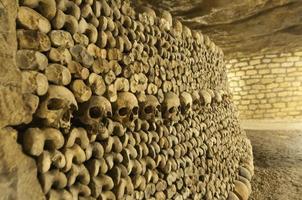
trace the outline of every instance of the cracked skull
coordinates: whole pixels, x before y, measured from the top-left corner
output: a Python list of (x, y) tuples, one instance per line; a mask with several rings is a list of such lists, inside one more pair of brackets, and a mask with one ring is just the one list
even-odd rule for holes
[(146, 97), (146, 101), (142, 102), (140, 105), (140, 115), (142, 118), (143, 119), (152, 122), (156, 121), (160, 116), (161, 110), (161, 106), (158, 100), (155, 96), (151, 95), (147, 95)]
[(106, 120), (107, 118), (112, 116), (112, 110), (111, 103), (105, 97), (101, 96), (92, 96), (89, 101), (82, 104), (79, 109), (79, 118), (81, 122), (93, 128), (98, 128), (101, 123), (106, 124)]
[(167, 93), (166, 93), (164, 98), (162, 110), (163, 112), (162, 114), (165, 119), (173, 122), (178, 120), (178, 113), (180, 109), (180, 100), (178, 96), (174, 93), (173, 92), (169, 92)]
[(40, 105), (37, 111), (36, 116), (41, 119), (44, 125), (56, 128), (70, 129), (70, 122), (72, 115), (73, 112), (78, 109), (78, 106), (74, 96), (72, 92), (66, 88), (62, 86), (50, 85), (48, 91), (46, 95), (42, 100)]
[(129, 92), (119, 92), (118, 95), (117, 101), (113, 103), (114, 112), (113, 119), (121, 123), (127, 127), (129, 127), (133, 126), (134, 122), (134, 120), (138, 118), (138, 113), (139, 109), (138, 105), (138, 101), (135, 95)]

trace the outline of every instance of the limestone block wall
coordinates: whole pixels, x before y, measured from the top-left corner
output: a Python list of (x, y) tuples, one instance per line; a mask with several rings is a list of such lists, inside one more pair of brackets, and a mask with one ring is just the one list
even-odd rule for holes
[[(18, 123), (10, 124), (19, 133), (13, 132), (24, 153), (35, 161), (35, 166), (32, 172), (36, 171), (40, 186), (40, 192), (29, 194), (22, 199), (109, 199), (113, 200), (134, 199), (216, 199), (238, 199), (247, 200), (251, 190), (250, 180), (253, 173), (253, 162), (251, 145), (244, 132), (240, 128), (235, 109), (229, 92), (223, 53), (208, 37), (193, 31), (172, 18), (171, 14), (165, 11), (157, 12), (145, 7), (136, 12), (128, 1), (112, 0), (21, 0), (15, 20), (11, 20), (16, 30), (12, 37), (17, 47), (11, 52), (12, 64), (20, 75), (17, 81), (19, 88), (28, 97), (23, 99), (25, 107), (30, 111), (27, 120)], [(14, 190), (1, 190), (0, 194), (14, 198), (23, 195), (16, 185)], [(12, 109), (7, 113), (10, 117), (16, 112)], [(19, 183), (20, 174), (14, 179)]]
[(247, 58), (240, 58), (227, 61), (227, 66), (230, 88), (233, 94), (234, 101), (238, 108), (240, 114), (240, 118), (245, 119), (302, 119), (302, 52), (289, 52), (279, 54), (258, 56)]

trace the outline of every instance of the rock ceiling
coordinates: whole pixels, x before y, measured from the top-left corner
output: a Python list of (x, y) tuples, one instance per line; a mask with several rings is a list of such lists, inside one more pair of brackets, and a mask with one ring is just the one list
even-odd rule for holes
[(208, 34), (214, 42), (224, 49), (225, 54), (229, 57), (263, 53), (263, 52), (270, 53), (288, 51), (302, 47), (302, 0), (133, 0), (135, 6), (146, 5), (151, 7), (156, 10), (162, 8), (171, 12), (173, 16), (177, 17), (185, 24), (194, 29), (201, 30), (204, 34)]

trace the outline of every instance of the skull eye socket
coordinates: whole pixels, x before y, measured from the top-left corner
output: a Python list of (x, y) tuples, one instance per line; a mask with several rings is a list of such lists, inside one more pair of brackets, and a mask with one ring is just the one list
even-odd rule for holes
[(147, 106), (146, 108), (145, 106), (144, 112), (148, 114), (153, 113), (153, 107), (151, 106)]
[(64, 108), (65, 104), (63, 100), (61, 99), (55, 98), (53, 98), (49, 100), (47, 104), (48, 111), (49, 110), (58, 110)]
[(159, 105), (155, 108), (159, 111), (161, 110), (161, 106)]
[(62, 120), (66, 122), (70, 121), (71, 114), (69, 110), (63, 114)]
[(98, 107), (93, 107), (89, 109), (89, 114), (91, 118), (95, 118), (96, 119), (101, 117), (102, 116), (102, 112), (100, 108)]
[(118, 112), (119, 115), (122, 116), (126, 116), (128, 114), (128, 110), (125, 106), (124, 108), (121, 108)]
[(138, 107), (134, 107), (132, 111), (133, 111), (133, 114), (137, 115), (139, 110), (139, 108)]
[(108, 111), (107, 113), (107, 117), (111, 117), (112, 115), (112, 113)]
[(168, 110), (170, 112), (168, 113), (172, 113), (176, 112), (176, 109), (177, 108), (173, 107)]

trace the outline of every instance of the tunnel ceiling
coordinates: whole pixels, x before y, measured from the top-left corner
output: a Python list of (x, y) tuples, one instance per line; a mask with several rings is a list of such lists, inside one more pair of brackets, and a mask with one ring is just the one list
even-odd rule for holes
[(163, 9), (170, 11), (172, 15), (178, 18), (192, 29), (201, 30), (204, 34), (208, 34), (214, 42), (224, 49), (226, 55), (230, 57), (237, 55), (243, 55), (258, 54), (262, 52), (271, 53), (286, 51), (296, 49), (302, 46), (302, 0), (132, 0), (134, 5), (138, 7), (147, 5), (156, 10)]

